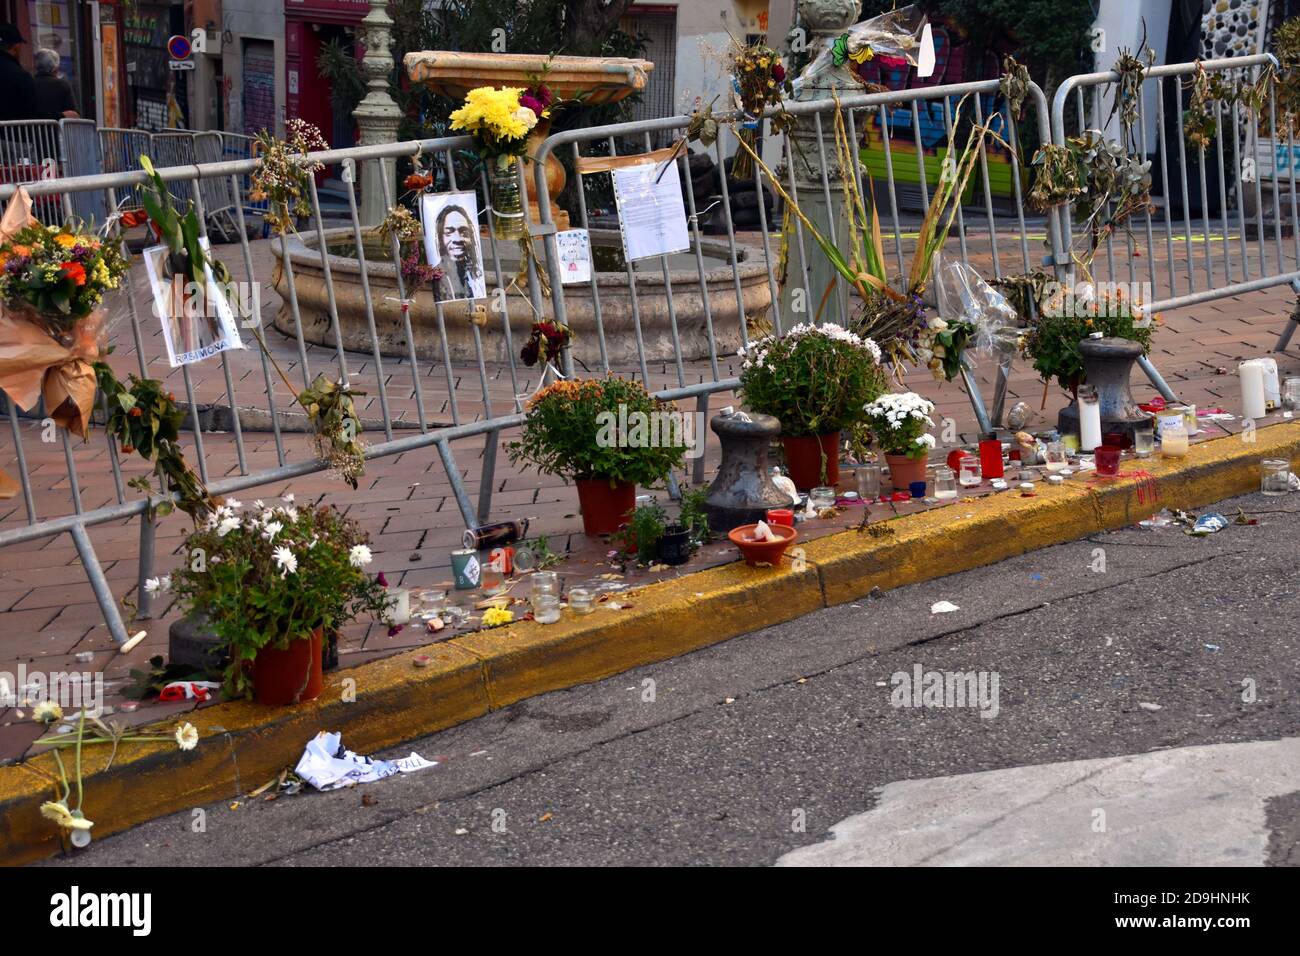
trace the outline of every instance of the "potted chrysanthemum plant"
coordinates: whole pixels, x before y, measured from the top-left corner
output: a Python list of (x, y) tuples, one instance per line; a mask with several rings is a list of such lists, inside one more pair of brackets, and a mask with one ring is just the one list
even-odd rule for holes
[(930, 416), (934, 409), (934, 404), (914, 392), (884, 394), (865, 406), (866, 423), (877, 445), (883, 452), (889, 467), (891, 479), (896, 490), (907, 490), (911, 483), (926, 480), (926, 468), (929, 452), (935, 447), (935, 438), (926, 430), (935, 426)]
[(184, 543), (187, 562), (171, 576), (170, 587), (187, 613), (202, 613), (231, 658), (225, 674), (225, 692), (231, 696), (251, 696), (261, 704), (284, 705), (314, 699), (322, 692), (322, 643), (325, 635), (367, 612), (378, 614), (387, 607), (387, 590), (365, 570), (372, 560), (366, 533), (332, 506), (295, 506), (290, 496), (273, 507), (256, 500), (248, 510), (232, 498), (222, 503)]
[(769, 336), (755, 341), (738, 353), (742, 360), (740, 379), (743, 402), (750, 410), (779, 418), (789, 476), (800, 489), (838, 482), (840, 432), (863, 420), (863, 406), (877, 398), (887, 387), (887, 373), (880, 363), (881, 353), (875, 342), (833, 324), (797, 326), (781, 337)]

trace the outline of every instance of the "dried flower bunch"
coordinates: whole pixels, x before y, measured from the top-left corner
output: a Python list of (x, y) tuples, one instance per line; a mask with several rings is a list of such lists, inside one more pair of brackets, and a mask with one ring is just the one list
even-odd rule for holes
[(526, 366), (533, 367), (540, 362), (545, 363), (557, 360), (563, 348), (569, 345), (573, 339), (573, 333), (568, 326), (551, 321), (533, 323), (530, 336), (521, 351), (521, 359)]
[(1144, 354), (1149, 352), (1158, 315), (1147, 319), (1141, 312), (1139, 303), (1131, 302), (1122, 285), (1109, 290), (1105, 285), (1099, 289), (1091, 283), (1082, 283), (1073, 289), (1059, 286), (1038, 303), (1037, 319), (1031, 322), (1021, 341), (1021, 349), (1045, 382), (1055, 378), (1062, 387), (1072, 391), (1085, 380), (1084, 367), (1078, 344), (1094, 332), (1102, 332), (1105, 336), (1130, 339), (1142, 345)]
[(255, 201), (269, 201), (269, 208), (264, 217), (277, 234), (283, 235), (291, 229), (295, 218), (308, 216), (312, 213), (310, 177), (324, 168), (323, 164), (308, 157), (311, 152), (328, 150), (329, 146), (318, 128), (302, 119), (291, 119), (286, 125), (288, 135), (285, 141), (278, 140), (266, 129), (256, 135), (256, 147), (261, 163), (253, 173), (251, 198)]
[(297, 401), (304, 408), (314, 429), (313, 443), (318, 458), (329, 465), (330, 470), (356, 489), (365, 467), (365, 450), (359, 439), (362, 425), (355, 408), (354, 397), (366, 394), (330, 380), (322, 374), (317, 376), (312, 385), (297, 395)]

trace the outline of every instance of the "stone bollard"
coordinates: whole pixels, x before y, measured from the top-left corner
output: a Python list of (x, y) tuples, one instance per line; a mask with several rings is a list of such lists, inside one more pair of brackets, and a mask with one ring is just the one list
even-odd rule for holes
[[(1123, 338), (1090, 338), (1080, 341), (1080, 351), (1084, 361), (1086, 382), (1096, 387), (1099, 397), (1102, 433), (1121, 431), (1131, 439), (1135, 426), (1148, 422), (1151, 416), (1139, 408), (1132, 396), (1129, 383), (1133, 365), (1142, 354), (1142, 346), (1137, 342)], [(1058, 413), (1058, 429), (1063, 433), (1079, 433), (1078, 405), (1073, 402)]]
[(780, 434), (781, 426), (778, 419), (770, 415), (738, 413), (730, 415), (716, 415), (711, 420), (710, 427), (719, 437), (722, 453), (720, 466), (706, 496), (706, 509), (710, 529), (717, 533), (725, 533), (736, 527), (762, 520), (769, 509), (789, 507), (789, 498), (771, 482), (768, 452), (772, 440)]

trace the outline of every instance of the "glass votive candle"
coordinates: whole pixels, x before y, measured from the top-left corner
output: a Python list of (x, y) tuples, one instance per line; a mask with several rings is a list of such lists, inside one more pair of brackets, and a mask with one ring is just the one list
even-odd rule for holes
[(1133, 436), (1133, 446), (1135, 455), (1140, 458), (1147, 458), (1153, 454), (1155, 445), (1155, 435), (1154, 426), (1150, 423), (1135, 426)]
[(816, 486), (809, 492), (809, 504), (814, 511), (819, 512), (825, 509), (834, 507), (836, 503), (836, 489), (829, 486)]
[(1103, 445), (1097, 447), (1094, 452), (1095, 465), (1097, 476), (1111, 478), (1118, 476), (1122, 451), (1120, 447)]
[(1047, 444), (1044, 454), (1045, 458), (1044, 463), (1049, 474), (1059, 472), (1068, 466), (1068, 452), (1064, 443), (1059, 441), (1054, 441)]
[(980, 460), (974, 456), (969, 455), (961, 459), (959, 475), (959, 482), (962, 487), (976, 487), (980, 485), (983, 479)]
[(1183, 457), (1187, 455), (1189, 448), (1188, 434), (1180, 419), (1178, 426), (1162, 422), (1161, 435), (1161, 452), (1164, 457)]
[(588, 588), (574, 587), (568, 591), (568, 607), (574, 614), (585, 615), (594, 612), (596, 605), (596, 593)]
[(912, 499), (920, 499), (925, 497), (927, 482), (923, 480), (909, 483), (909, 494)]
[(1300, 377), (1287, 378), (1284, 382), (1282, 393), (1282, 399), (1284, 407), (1291, 410), (1300, 410)]
[(556, 572), (548, 571), (539, 571), (533, 573), (530, 578), (531, 584), (531, 593), (534, 599), (540, 596), (554, 596), (558, 602), (559, 588), (558, 576)]
[(547, 593), (534, 593), (532, 598), (533, 618), (540, 624), (551, 624), (559, 621), (561, 615), (560, 602), (557, 594)]
[(1289, 480), (1290, 468), (1288, 460), (1276, 459), (1266, 459), (1261, 462), (1261, 492), (1268, 496), (1277, 496), (1287, 494), (1290, 489)]
[(941, 466), (935, 469), (934, 484), (934, 497), (938, 500), (948, 500), (955, 499), (958, 495), (956, 478), (951, 468)]
[(881, 470), (879, 464), (869, 463), (861, 466), (856, 470), (857, 490), (860, 497), (864, 500), (874, 499), (880, 496), (881, 478)]
[(781, 525), (793, 527), (794, 523), (794, 512), (790, 509), (771, 509), (766, 512), (766, 520), (769, 525)]

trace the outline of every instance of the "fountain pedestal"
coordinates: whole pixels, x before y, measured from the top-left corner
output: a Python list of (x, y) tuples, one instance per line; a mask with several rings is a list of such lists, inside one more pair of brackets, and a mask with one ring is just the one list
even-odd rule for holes
[(774, 416), (750, 413), (747, 418), (740, 415), (716, 415), (711, 420), (710, 427), (720, 439), (722, 455), (717, 475), (709, 488), (705, 503), (710, 530), (725, 533), (738, 526), (763, 520), (768, 509), (789, 507), (789, 497), (771, 481), (768, 450), (773, 439), (780, 434), (781, 424)]
[[(599, 105), (617, 102), (634, 92), (644, 90), (654, 63), (639, 59), (481, 53), (450, 51), (421, 51), (408, 53), (404, 59), (404, 66), (411, 80), (425, 85), (436, 94), (454, 100), (462, 100), (470, 90), (480, 87), (528, 87), (541, 82), (561, 101), (581, 100), (585, 105)], [(568, 227), (568, 217), (553, 201), (564, 188), (566, 176), (562, 165), (554, 155), (548, 155), (545, 175), (551, 219), (560, 230)], [(524, 164), (530, 220), (535, 223), (540, 221), (536, 177), (532, 161), (526, 158)], [(549, 134), (550, 118), (541, 118), (528, 140), (527, 155), (531, 157)], [(564, 101), (551, 106), (551, 112), (564, 108)]]
[[(1122, 432), (1132, 439), (1135, 426), (1150, 421), (1150, 415), (1139, 408), (1132, 396), (1129, 383), (1133, 365), (1142, 354), (1142, 345), (1127, 338), (1089, 338), (1080, 342), (1087, 383), (1096, 387), (1099, 398), (1102, 433)], [(1077, 400), (1061, 410), (1058, 416), (1058, 429), (1063, 433), (1079, 433), (1079, 416)]]

